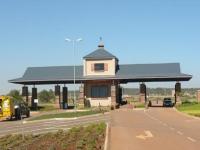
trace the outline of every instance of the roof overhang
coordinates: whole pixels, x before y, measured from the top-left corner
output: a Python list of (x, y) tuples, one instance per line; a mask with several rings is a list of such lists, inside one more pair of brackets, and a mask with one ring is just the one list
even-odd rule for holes
[[(82, 83), (88, 81), (112, 80), (116, 80), (120, 83), (137, 82), (159, 82), (182, 81), (188, 81), (193, 77), (190, 75), (181, 73), (180, 68), (180, 64), (178, 63), (165, 63), (163, 64), (131, 64), (119, 65), (119, 69), (117, 70), (115, 75), (105, 75), (101, 76), (99, 75), (87, 76), (83, 76), (83, 66), (76, 66), (76, 78), (75, 76), (76, 83)], [(8, 81), (11, 83), (28, 85), (45, 84), (70, 84), (74, 83), (74, 67), (72, 66), (53, 66), (49, 67), (33, 67), (27, 68), (27, 69), (24, 74), (23, 77)]]
[[(117, 77), (113, 76), (109, 77), (110, 76), (98, 77), (94, 77), (86, 76), (88, 77), (77, 78), (75, 79), (75, 83), (83, 83), (87, 81), (91, 81), (112, 80), (116, 80), (120, 83), (137, 82), (165, 82), (182, 81), (189, 81), (192, 77), (191, 75), (187, 75), (183, 74), (185, 75), (175, 76), (160, 76), (142, 77), (143, 76), (139, 77)], [(10, 84), (11, 83), (27, 85), (31, 85), (48, 84), (72, 84), (74, 83), (74, 79), (52, 79), (44, 80), (46, 79), (40, 80), (28, 80), (21, 78), (17, 78), (19, 79), (9, 80)]]

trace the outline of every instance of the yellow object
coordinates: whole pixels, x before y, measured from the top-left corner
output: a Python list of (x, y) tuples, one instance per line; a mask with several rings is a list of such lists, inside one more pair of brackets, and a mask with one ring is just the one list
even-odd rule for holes
[(12, 101), (11, 97), (7, 96), (0, 96), (0, 119), (3, 118), (11, 118), (14, 114), (15, 113), (14, 110), (13, 99)]

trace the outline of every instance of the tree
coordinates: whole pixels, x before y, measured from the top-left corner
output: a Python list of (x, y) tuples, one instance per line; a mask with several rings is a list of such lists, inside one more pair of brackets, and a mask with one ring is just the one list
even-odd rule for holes
[(18, 90), (11, 90), (7, 95), (11, 97), (15, 100), (19, 100), (19, 101), (23, 100), (23, 98), (20, 94), (20, 91)]
[(39, 92), (38, 97), (41, 102), (46, 103), (50, 103), (55, 101), (55, 96), (53, 90), (48, 90), (50, 91), (45, 90), (41, 90), (43, 91)]

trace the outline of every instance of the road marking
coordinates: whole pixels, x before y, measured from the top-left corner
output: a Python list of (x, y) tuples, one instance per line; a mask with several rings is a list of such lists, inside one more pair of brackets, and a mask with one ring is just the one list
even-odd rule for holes
[(171, 127), (170, 126), (170, 130), (175, 130), (175, 128)]
[(165, 123), (163, 123), (163, 126), (167, 127), (167, 124)]
[(187, 139), (193, 142), (196, 142), (196, 140), (190, 137), (187, 137)]
[(28, 122), (24, 120), (22, 123), (22, 124), (26, 124)]
[(148, 131), (144, 131), (145, 135), (142, 134), (137, 136), (135, 137), (139, 139), (146, 140), (148, 138), (153, 138), (154, 137), (152, 133), (151, 132), (147, 130)]
[(72, 118), (55, 118), (53, 119), (57, 121), (70, 120), (76, 120), (78, 118), (76, 117)]
[(178, 131), (176, 132), (180, 135), (182, 135), (184, 134), (180, 131)]

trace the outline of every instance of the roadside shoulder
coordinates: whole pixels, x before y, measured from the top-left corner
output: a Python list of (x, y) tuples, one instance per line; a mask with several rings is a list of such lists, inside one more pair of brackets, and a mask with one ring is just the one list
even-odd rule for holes
[(193, 116), (186, 113), (182, 112), (176, 109), (178, 108), (174, 107), (173, 106), (173, 110), (180, 114), (181, 115), (186, 117), (191, 118), (198, 120), (200, 120), (200, 118), (198, 117)]

